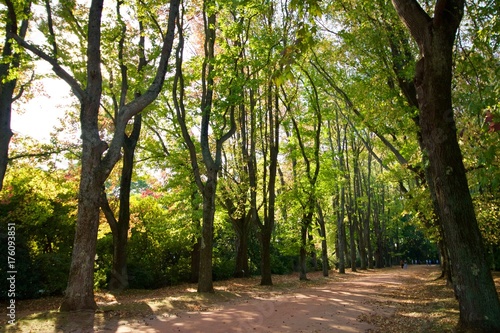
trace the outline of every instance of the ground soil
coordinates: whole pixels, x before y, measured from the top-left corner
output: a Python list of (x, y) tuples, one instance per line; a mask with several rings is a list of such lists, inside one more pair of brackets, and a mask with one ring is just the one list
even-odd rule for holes
[[(260, 286), (258, 277), (215, 282), (216, 293), (202, 294), (196, 293), (196, 285), (184, 285), (153, 290), (131, 290), (118, 294), (102, 292), (96, 293), (99, 311), (83, 313), (59, 313), (57, 309), (61, 301), (59, 297), (17, 301), (16, 325), (7, 325), (5, 316), (0, 319), (1, 328), (8, 332), (48, 332), (55, 333), (118, 332), (214, 333), (239, 332), (372, 332), (454, 332), (458, 319), (458, 305), (451, 290), (440, 277), (439, 266), (411, 265), (406, 270), (398, 267), (347, 273), (342, 275), (332, 271), (328, 277), (323, 277), (320, 272), (308, 273), (309, 281), (299, 281), (298, 275), (273, 276), (274, 286)], [(496, 274), (495, 280), (500, 290), (500, 275)]]

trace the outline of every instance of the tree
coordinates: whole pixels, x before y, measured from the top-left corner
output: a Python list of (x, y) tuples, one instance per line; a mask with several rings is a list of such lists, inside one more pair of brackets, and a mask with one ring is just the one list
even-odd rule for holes
[[(94, 284), (94, 262), (99, 221), (100, 199), (104, 183), (120, 156), (120, 152), (123, 145), (125, 129), (129, 120), (154, 101), (162, 88), (173, 43), (176, 17), (178, 12), (179, 0), (170, 1), (167, 32), (163, 38), (162, 51), (155, 76), (147, 90), (140, 96), (121, 106), (115, 120), (115, 127), (110, 144), (101, 139), (98, 122), (101, 106), (102, 86), (103, 82), (101, 70), (102, 57), (101, 52), (101, 32), (103, 16), (103, 0), (92, 0), (89, 10), (87, 32), (78, 31), (87, 37), (85, 51), (86, 59), (85, 74), (77, 67), (72, 68), (75, 72), (73, 76), (63, 66), (67, 59), (60, 54), (58, 46), (58, 38), (53, 20), (51, 7), (47, 6), (48, 37), (50, 54), (26, 41), (16, 34), (10, 33), (9, 36), (15, 39), (20, 45), (49, 63), (57, 75), (69, 84), (80, 103), (80, 121), (82, 136), (81, 175), (80, 180), (77, 223), (67, 290), (60, 311), (89, 310), (97, 309), (93, 292)], [(74, 18), (72, 5), (67, 3), (70, 19)], [(81, 28), (76, 21), (75, 26)]]
[(229, 111), (229, 128), (225, 131), (226, 125), (225, 112), (223, 116), (221, 134), (215, 141), (215, 151), (211, 149), (210, 134), (211, 122), (213, 118), (221, 116), (215, 112), (222, 110), (214, 108), (215, 81), (216, 69), (215, 65), (216, 57), (215, 53), (216, 33), (217, 29), (216, 24), (217, 12), (213, 1), (207, 0), (203, 2), (204, 53), (201, 70), (201, 80), (202, 88), (200, 104), (201, 115), (200, 138), (200, 146), (203, 164), (205, 168), (204, 175), (200, 169), (196, 147), (187, 128), (186, 115), (186, 107), (184, 103), (185, 87), (183, 69), (184, 35), (182, 23), (184, 19), (178, 20), (179, 40), (176, 55), (176, 73), (174, 78), (173, 89), (174, 103), (177, 117), (182, 133), (183, 138), (188, 147), (194, 178), (197, 186), (203, 197), (203, 213), (200, 250), (200, 266), (198, 284), (198, 292), (213, 292), (212, 261), (212, 251), (216, 193), (217, 189), (218, 175), (221, 169), (222, 149), (223, 144), (234, 134), (236, 127), (234, 112), (235, 106), (231, 105), (226, 106)]
[(419, 109), (419, 125), (426, 157), (428, 161), (429, 175), (433, 182), (446, 245), (449, 249), (455, 294), (459, 302), (460, 310), (460, 320), (459, 325), (466, 329), (480, 329), (485, 332), (500, 331), (500, 303), (486, 259), (484, 248), (468, 186), (461, 150), (458, 144), (452, 104), (451, 85), (452, 81), (453, 51), (455, 36), (463, 15), (465, 0), (437, 0), (432, 19), (416, 0), (392, 0), (395, 9), (419, 47), (421, 59), (416, 63), (415, 86), (417, 93)]
[(10, 36), (12, 33), (18, 35), (22, 38), (25, 38), (28, 28), (28, 17), (30, 13), (31, 2), (29, 1), (19, 3), (6, 0), (5, 2), (8, 8), (7, 13), (1, 13), (5, 16), (3, 20), (5, 32), (5, 38), (0, 63), (0, 191), (2, 188), (7, 167), (9, 154), (8, 153), (10, 140), (13, 134), (10, 126), (11, 120), (12, 103), (22, 95), (23, 91), (23, 87), (16, 92), (22, 61), (22, 51), (16, 49)]
[(129, 285), (127, 269), (127, 245), (130, 221), (130, 196), (134, 162), (134, 153), (138, 141), (141, 128), (142, 116), (143, 115), (139, 114), (134, 117), (133, 129), (130, 135), (125, 134), (123, 146), (123, 162), (120, 181), (119, 206), (118, 220), (110, 206), (104, 190), (103, 189), (101, 200), (101, 208), (111, 229), (113, 237), (113, 261), (109, 286), (109, 290), (120, 290), (127, 289)]
[[(310, 86), (310, 91), (307, 92), (310, 105), (301, 105), (297, 102), (297, 107), (302, 113), (300, 116), (301, 123), (306, 124), (311, 128), (299, 128), (296, 112), (292, 112), (291, 119), (297, 142), (304, 165), (304, 169), (299, 176), (301, 176), (307, 180), (302, 182), (299, 178), (294, 180), (298, 185), (298, 193), (297, 198), (302, 208), (302, 214), (300, 226), (301, 230), (300, 267), (300, 280), (306, 280), (306, 259), (308, 244), (308, 234), (312, 226), (314, 214), (317, 206), (316, 188), (320, 167), (320, 154), (322, 119), (320, 102), (317, 89), (313, 80), (308, 72), (304, 70), (305, 75), (308, 79)], [(306, 145), (305, 140), (309, 134), (312, 138), (312, 144)], [(303, 112), (303, 108), (309, 108), (308, 112)]]
[[(122, 290), (128, 288), (129, 283), (127, 269), (127, 245), (130, 221), (130, 196), (134, 163), (134, 157), (142, 126), (142, 113), (135, 114), (132, 129), (129, 134), (124, 131), (122, 166), (120, 184), (118, 220), (111, 208), (103, 188), (101, 203), (101, 207), (111, 229), (113, 237), (113, 261), (109, 285), (109, 289), (114, 290)], [(118, 59), (120, 76), (118, 93), (111, 91), (113, 104), (114, 114), (118, 114), (120, 108), (124, 106), (131, 81), (129, 71), (126, 60), (124, 58), (127, 33), (127, 27), (122, 16), (121, 11), (123, 3), (119, 1), (116, 6), (116, 15), (118, 24), (120, 28), (120, 36), (118, 44)], [(139, 29), (131, 32), (132, 36), (138, 33), (139, 37), (138, 49), (137, 52), (139, 56), (137, 68), (137, 73), (141, 75), (147, 63), (145, 52), (145, 43), (144, 18), (140, 15), (139, 22)], [(110, 74), (109, 83), (110, 90), (114, 89), (113, 72), (113, 68), (106, 68)], [(134, 95), (138, 98), (141, 94), (137, 90)], [(108, 115), (111, 116), (114, 122), (116, 121), (112, 115)], [(113, 26), (110, 33), (113, 33)]]

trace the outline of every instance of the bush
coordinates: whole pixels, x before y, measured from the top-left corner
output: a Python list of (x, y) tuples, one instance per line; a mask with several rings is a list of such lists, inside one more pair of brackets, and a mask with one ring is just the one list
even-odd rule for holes
[[(26, 239), (20, 234), (16, 234), (15, 270), (16, 271), (15, 290), (15, 299), (25, 299), (39, 297), (42, 287), (39, 282), (40, 272), (34, 264), (28, 246), (27, 248)], [(0, 279), (0, 299), (4, 300), (13, 298), (9, 296), (10, 284), (6, 277), (10, 276), (7, 272), (7, 265), (5, 264), (0, 265), (0, 275), (5, 278)], [(2, 263), (8, 263), (8, 249), (7, 234), (3, 233), (0, 236), (0, 259)], [(2, 230), (7, 230), (6, 226), (2, 225), (1, 224)]]
[(71, 261), (71, 255), (66, 253), (44, 253), (36, 257), (34, 261), (34, 265), (37, 269), (39, 277), (38, 276), (39, 294), (41, 296), (56, 295), (61, 295), (67, 287), (67, 283)]

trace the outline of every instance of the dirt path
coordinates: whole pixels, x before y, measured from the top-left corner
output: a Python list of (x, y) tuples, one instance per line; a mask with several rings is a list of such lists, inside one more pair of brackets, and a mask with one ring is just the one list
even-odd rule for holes
[[(258, 298), (229, 306), (225, 306), (220, 310), (205, 312), (189, 312), (178, 315), (172, 318), (160, 319), (151, 322), (151, 332), (211, 332), (215, 333), (238, 332), (364, 332), (374, 326), (357, 319), (363, 314), (377, 312), (383, 315), (391, 315), (394, 309), (377, 306), (373, 300), (381, 301), (379, 292), (381, 284), (386, 288), (390, 288), (394, 284), (399, 284), (398, 275), (390, 274), (381, 274), (376, 276), (364, 277), (353, 281), (328, 284), (324, 286), (305, 289), (293, 294), (265, 299)], [(118, 332), (128, 332), (124, 330)]]
[[(409, 266), (408, 269), (393, 268), (340, 275), (333, 272), (329, 278), (322, 278), (320, 273), (308, 274), (311, 282), (299, 283), (296, 276), (289, 277), (293, 282), (278, 282), (273, 288), (254, 285), (259, 279), (239, 280), (219, 283), (215, 294), (207, 298), (201, 298), (195, 292), (180, 288), (175, 293), (168, 289), (148, 292), (144, 291), (110, 299), (100, 300), (103, 311), (96, 313), (63, 314), (38, 310), (26, 311), (26, 320), (20, 320), (15, 327), (6, 327), (6, 332), (62, 332), (66, 333), (107, 332), (123, 333), (128, 332), (203, 333), (256, 332), (374, 332), (377, 328), (361, 318), (376, 317), (391, 317), (394, 313), (401, 290), (409, 288), (408, 284), (421, 276), (427, 278), (430, 274), (438, 272), (438, 268), (429, 266)], [(30, 307), (37, 307), (34, 301)]]

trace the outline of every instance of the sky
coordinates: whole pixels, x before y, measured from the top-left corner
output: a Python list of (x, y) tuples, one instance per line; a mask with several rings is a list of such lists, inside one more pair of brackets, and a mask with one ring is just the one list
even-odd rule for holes
[[(70, 90), (69, 86), (62, 80), (57, 78), (45, 78), (40, 81), (43, 89), (43, 93), (34, 93), (32, 98), (26, 102), (21, 99), (15, 102), (12, 113), (11, 125), (12, 131), (16, 134), (23, 136), (29, 136), (43, 142), (49, 142), (50, 134), (55, 126), (59, 125), (59, 118), (64, 117), (69, 108), (71, 103), (75, 98)], [(50, 73), (50, 67), (41, 63), (37, 67), (37, 73)]]

